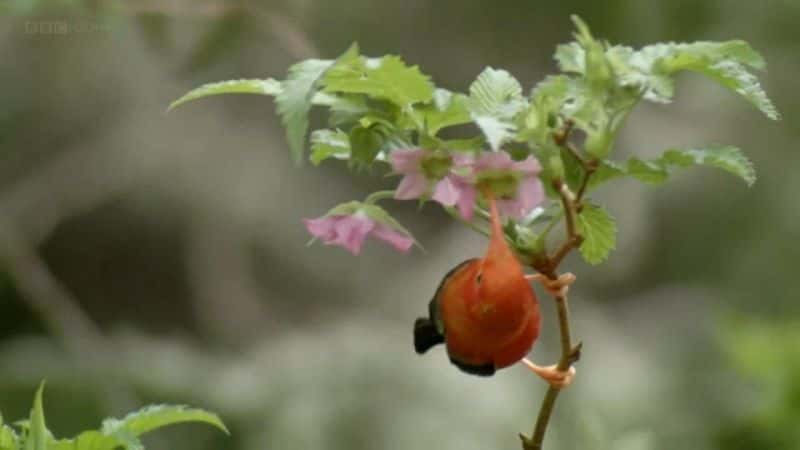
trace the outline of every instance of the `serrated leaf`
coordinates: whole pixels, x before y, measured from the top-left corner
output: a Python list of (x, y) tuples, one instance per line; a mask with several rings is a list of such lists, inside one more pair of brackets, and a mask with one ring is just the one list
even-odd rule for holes
[(663, 154), (661, 159), (665, 165), (676, 167), (688, 167), (696, 165), (700, 165), (718, 168), (737, 176), (741, 178), (750, 186), (756, 182), (756, 174), (751, 161), (738, 148), (731, 146), (718, 146), (698, 149), (672, 149), (667, 151)]
[(578, 42), (572, 42), (571, 43), (558, 45), (554, 56), (561, 71), (581, 74), (585, 74), (585, 51)]
[(210, 96), (226, 94), (256, 94), (272, 96), (278, 95), (281, 91), (281, 83), (273, 78), (263, 79), (250, 79), (232, 80), (205, 84), (192, 90), (169, 105), (168, 111), (190, 101)]
[(217, 415), (204, 410), (177, 405), (151, 405), (130, 414), (121, 419), (107, 419), (103, 422), (101, 430), (103, 434), (111, 436), (126, 432), (136, 437), (162, 427), (174, 424), (189, 422), (197, 422), (209, 424), (227, 433), (227, 429)]
[(601, 162), (597, 170), (590, 181), (590, 186), (594, 187), (609, 180), (623, 176), (631, 176), (642, 182), (650, 184), (659, 184), (665, 182), (675, 169), (696, 166), (704, 166), (718, 168), (741, 178), (750, 186), (756, 181), (756, 175), (752, 164), (739, 148), (731, 146), (712, 146), (705, 148), (683, 149), (669, 149), (658, 158), (651, 160), (642, 160), (634, 157), (623, 163), (605, 160)]
[(473, 120), (483, 133), (492, 150), (496, 151), (500, 149), (501, 145), (511, 139), (515, 133), (515, 127), (511, 123), (504, 121), (492, 116), (473, 116)]
[(665, 182), (668, 178), (670, 174), (670, 167), (661, 159), (653, 161), (642, 160), (637, 158), (632, 158), (628, 161), (626, 170), (627, 174), (645, 183), (652, 184), (659, 184)]
[(4, 424), (2, 420), (2, 416), (0, 416), (0, 450), (19, 450), (19, 440), (17, 435), (14, 430), (10, 427)]
[(512, 119), (527, 106), (522, 94), (521, 86), (518, 81), (505, 70), (487, 67), (470, 86), (470, 94), (466, 102), (466, 106), (470, 113), (472, 120), (484, 134), (488, 143), (493, 150), (497, 151), (502, 144), (512, 139), (516, 133), (516, 127)]
[(616, 234), (617, 230), (615, 221), (604, 209), (598, 206), (590, 204), (585, 204), (581, 212), (577, 217), (577, 224), (578, 231), (584, 238), (579, 250), (584, 260), (588, 263), (594, 265), (601, 263), (606, 259), (611, 251), (615, 249), (616, 243)]
[(309, 126), (308, 117), (317, 88), (318, 81), (326, 71), (333, 65), (333, 61), (328, 60), (310, 59), (296, 64), (290, 67), (287, 80), (282, 83), (282, 91), (277, 94), (275, 100), (278, 113), (282, 119), (291, 153), (296, 163), (302, 163), (306, 136)]
[(471, 116), (466, 104), (467, 100), (466, 96), (462, 94), (454, 94), (443, 89), (436, 89), (434, 96), (434, 100), (432, 105), (426, 105), (418, 109), (430, 135), (434, 136), (443, 128), (451, 126), (465, 124), (471, 122)]
[(724, 42), (662, 43), (646, 46), (636, 52), (628, 47), (616, 46), (609, 49), (606, 54), (622, 86), (634, 86), (640, 89), (645, 99), (663, 103), (669, 102), (674, 94), (674, 75), (681, 71), (691, 71), (703, 74), (725, 87), (741, 95), (771, 119), (779, 119), (779, 114), (760, 85), (757, 78), (747, 68), (763, 69), (765, 65), (762, 57), (744, 41), (735, 40)]
[(313, 165), (318, 165), (323, 161), (330, 158), (345, 160), (349, 158), (350, 152), (350, 147), (349, 136), (341, 130), (330, 130), (324, 129), (314, 131), (311, 136), (311, 154), (310, 159)]
[(737, 93), (746, 99), (768, 117), (773, 120), (778, 120), (780, 115), (776, 108), (760, 85), (757, 77), (745, 69), (742, 65), (732, 61), (720, 61), (718, 63), (705, 67), (695, 69), (696, 71), (704, 74), (715, 80), (721, 85)]
[(42, 382), (37, 390), (35, 397), (33, 406), (31, 410), (28, 422), (28, 429), (25, 437), (24, 450), (47, 450), (47, 444), (50, 438), (50, 434), (46, 427), (43, 406), (43, 396), (44, 382)]
[(373, 98), (386, 99), (403, 108), (407, 108), (416, 103), (431, 101), (433, 94), (434, 88), (428, 77), (420, 72), (418, 66), (407, 66), (399, 56), (390, 55), (377, 59), (369, 59), (358, 54), (356, 46), (352, 51), (338, 61), (324, 77), (325, 92), (336, 93), (365, 94)]
[(480, 116), (490, 116), (500, 118), (511, 118), (525, 106), (520, 83), (508, 72), (504, 70), (487, 67), (478, 76), (474, 82), (470, 85), (468, 107), (471, 113)]
[(84, 431), (72, 439), (63, 439), (52, 441), (48, 447), (48, 450), (114, 450), (118, 448), (124, 448), (127, 450), (138, 450), (144, 447), (139, 441), (137, 445), (132, 446), (128, 443), (121, 440), (115, 436), (106, 435), (98, 431)]

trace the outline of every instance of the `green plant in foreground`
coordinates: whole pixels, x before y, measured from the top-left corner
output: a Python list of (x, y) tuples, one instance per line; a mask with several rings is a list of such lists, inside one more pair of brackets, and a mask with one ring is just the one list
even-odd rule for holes
[[(368, 235), (408, 252), (416, 239), (377, 202), (388, 199), (438, 202), (451, 216), (488, 237), (490, 218), (503, 217), (502, 228), (496, 226), (520, 263), (538, 273), (527, 278), (541, 278), (556, 302), (562, 349), (560, 362), (550, 370), (566, 376), (581, 353), (571, 336), (566, 286), (573, 278), (559, 272), (561, 262), (576, 248), (587, 263), (595, 265), (605, 261), (616, 244), (616, 224), (609, 212), (589, 198), (595, 189), (615, 179), (630, 178), (647, 184), (661, 184), (677, 169), (700, 165), (718, 168), (741, 177), (749, 186), (756, 181), (754, 168), (739, 149), (728, 144), (666, 149), (657, 159), (613, 160), (617, 135), (629, 114), (640, 101), (670, 103), (677, 73), (696, 72), (744, 98), (771, 119), (780, 118), (752, 71), (765, 68), (763, 58), (744, 41), (677, 43), (660, 43), (637, 49), (596, 40), (582, 21), (575, 17), (575, 41), (557, 47), (555, 55), (561, 74), (546, 77), (526, 95), (520, 84), (508, 71), (486, 67), (465, 94), (437, 87), (415, 66), (408, 66), (398, 56), (366, 57), (354, 45), (335, 60), (310, 59), (291, 66), (286, 80), (265, 79), (228, 81), (201, 86), (172, 103), (171, 109), (188, 101), (219, 94), (242, 93), (274, 96), (293, 158), (300, 164), (305, 160), (311, 108), (322, 107), (329, 111), (328, 127), (310, 132), (310, 161), (316, 166), (327, 160), (344, 161), (351, 170), (375, 170), (403, 176), (395, 190), (375, 192), (362, 200), (342, 203), (321, 217), (304, 221), (309, 232), (328, 245), (338, 245), (357, 255)], [(441, 305), (432, 305), (431, 326), (419, 331), (429, 344), (445, 341), (453, 359), (449, 339), (454, 331), (470, 333), (501, 320), (498, 311), (532, 308), (537, 300), (525, 292), (529, 285), (507, 299), (482, 295), (455, 297), (448, 321), (460, 323), (458, 331), (441, 319)], [(487, 349), (494, 343), (482, 339), (459, 343), (471, 359), (468, 368), (485, 375), (508, 364)], [(540, 449), (555, 401), (564, 383), (551, 381), (531, 437), (522, 437), (524, 449)], [(560, 239), (550, 233), (563, 221), (567, 237)], [(503, 319), (517, 326), (512, 313)], [(489, 216), (490, 202), (499, 213)], [(538, 310), (533, 320), (538, 333)], [(480, 269), (474, 285), (481, 285)]]
[(145, 449), (139, 436), (169, 425), (187, 422), (196, 422), (209, 424), (227, 433), (227, 429), (217, 415), (204, 410), (172, 405), (152, 405), (131, 413), (120, 419), (111, 418), (104, 420), (99, 430), (85, 431), (70, 439), (56, 439), (46, 427), (42, 396), (44, 384), (42, 384), (37, 391), (32, 409), (27, 420), (16, 422), (16, 429), (4, 423), (0, 415), (0, 450), (116, 450), (121, 448), (125, 450), (141, 450)]

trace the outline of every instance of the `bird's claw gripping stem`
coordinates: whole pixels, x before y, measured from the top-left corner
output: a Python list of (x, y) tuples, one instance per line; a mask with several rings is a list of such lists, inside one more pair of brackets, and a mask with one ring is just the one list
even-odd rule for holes
[(577, 279), (573, 273), (565, 273), (559, 276), (557, 279), (553, 280), (540, 273), (531, 275), (526, 275), (526, 279), (530, 281), (539, 281), (546, 290), (553, 296), (566, 296), (570, 285)]
[(539, 366), (526, 358), (521, 360), (525, 366), (547, 382), (553, 387), (557, 389), (562, 389), (568, 387), (572, 382), (576, 373), (576, 369), (571, 366), (567, 371), (562, 371), (558, 369), (557, 365), (546, 366), (546, 367)]

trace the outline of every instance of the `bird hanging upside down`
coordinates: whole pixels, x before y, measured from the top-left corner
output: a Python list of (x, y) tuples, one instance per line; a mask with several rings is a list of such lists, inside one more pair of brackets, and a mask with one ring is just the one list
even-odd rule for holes
[(491, 376), (499, 369), (507, 367), (521, 361), (531, 370), (555, 387), (562, 388), (571, 383), (576, 370), (560, 371), (555, 366), (541, 367), (525, 358), (539, 335), (541, 318), (537, 299), (529, 280), (540, 279), (549, 291), (563, 294), (575, 277), (568, 273), (555, 281), (543, 280), (540, 275), (525, 275), (522, 265), (506, 242), (494, 198), (487, 192), (491, 215), (491, 237), (485, 257), (466, 260), (447, 273), (437, 289), (429, 305), (429, 318), (418, 318), (414, 325), (414, 345), (417, 353), (421, 355), (437, 344), (445, 343), (450, 361), (465, 373), (481, 376)]

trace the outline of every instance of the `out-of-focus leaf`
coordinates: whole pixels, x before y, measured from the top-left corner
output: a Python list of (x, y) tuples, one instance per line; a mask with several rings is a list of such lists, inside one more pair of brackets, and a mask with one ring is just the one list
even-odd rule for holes
[(168, 110), (170, 110), (184, 103), (201, 98), (215, 95), (228, 94), (256, 94), (272, 96), (278, 95), (281, 91), (281, 83), (273, 78), (263, 79), (252, 79), (232, 80), (205, 84), (190, 91), (186, 94), (170, 104)]
[(399, 57), (390, 55), (379, 58), (367, 58), (358, 54), (358, 48), (354, 45), (324, 76), (325, 92), (334, 93), (365, 94), (376, 99), (386, 99), (403, 108), (419, 102), (427, 102), (432, 99), (434, 87), (427, 76), (421, 73), (417, 66), (407, 66)]
[(623, 163), (608, 161), (602, 161), (592, 179), (590, 185), (595, 186), (615, 178), (623, 176), (630, 176), (642, 182), (650, 184), (659, 184), (665, 182), (676, 168), (684, 168), (696, 166), (704, 166), (717, 168), (742, 178), (750, 187), (756, 180), (756, 174), (751, 162), (738, 148), (731, 146), (711, 146), (703, 148), (681, 149), (670, 149), (663, 153), (661, 157), (651, 160), (644, 160), (637, 158), (633, 158)]
[(276, 105), (286, 131), (287, 138), (292, 156), (296, 163), (301, 164), (303, 160), (305, 141), (309, 126), (308, 117), (317, 88), (318, 80), (334, 62), (329, 60), (309, 59), (296, 64), (290, 67), (288, 79), (282, 83), (282, 91), (276, 95)]
[(44, 414), (42, 397), (43, 395), (44, 383), (41, 383), (36, 393), (33, 406), (31, 410), (28, 422), (28, 429), (25, 437), (24, 450), (47, 450), (47, 445), (50, 438), (50, 434), (46, 427)]
[(311, 154), (310, 159), (313, 165), (318, 165), (323, 161), (329, 158), (342, 159), (348, 159), (350, 154), (350, 145), (349, 136), (344, 132), (340, 130), (331, 130), (324, 129), (314, 131), (311, 135)]
[(103, 422), (101, 430), (103, 434), (111, 436), (123, 433), (129, 433), (136, 437), (162, 427), (179, 423), (194, 422), (206, 423), (228, 433), (228, 430), (217, 415), (204, 410), (177, 405), (151, 405), (130, 414), (121, 419), (107, 419)]
[(2, 419), (2, 415), (0, 415), (0, 450), (19, 450), (19, 440), (17, 435), (15, 431), (10, 427), (4, 424)]

